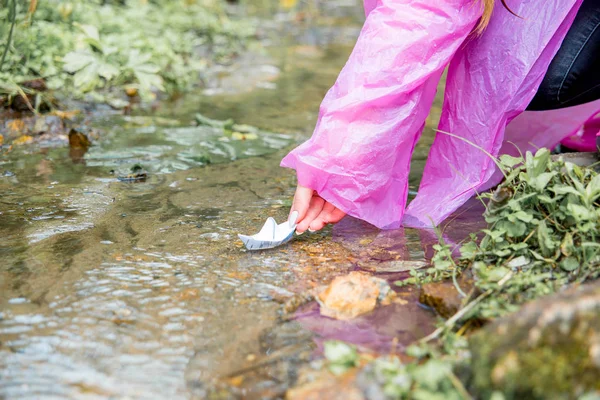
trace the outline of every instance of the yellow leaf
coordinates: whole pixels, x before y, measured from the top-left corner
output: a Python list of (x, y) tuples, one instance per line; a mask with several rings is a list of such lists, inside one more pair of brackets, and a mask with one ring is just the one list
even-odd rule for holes
[(16, 120), (9, 121), (6, 126), (8, 130), (14, 133), (20, 133), (25, 130), (26, 127), (24, 122), (23, 121), (19, 119), (14, 119)]
[(125, 88), (125, 91), (128, 97), (134, 97), (138, 95), (138, 88), (133, 86), (129, 86)]
[(73, 10), (73, 4), (71, 3), (62, 3), (58, 5), (58, 10), (64, 20), (68, 19), (71, 14), (72, 14)]
[(246, 133), (246, 134), (238, 132), (233, 132), (232, 135), (232, 139), (237, 140), (254, 140), (258, 139), (258, 136), (256, 134), (252, 133)]
[(13, 145), (23, 145), (31, 143), (33, 140), (34, 139), (30, 136), (28, 135), (24, 135), (18, 138), (13, 141)]
[(292, 8), (297, 4), (297, 0), (280, 0), (280, 3), (282, 7), (286, 9), (290, 9)]
[(71, 120), (77, 115), (81, 112), (79, 110), (65, 111), (57, 111), (59, 110), (52, 112), (52, 114), (62, 119), (66, 119)]

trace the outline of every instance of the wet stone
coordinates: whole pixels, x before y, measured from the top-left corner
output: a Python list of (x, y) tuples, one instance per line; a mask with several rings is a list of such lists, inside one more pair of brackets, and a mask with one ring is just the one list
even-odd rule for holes
[(362, 400), (366, 399), (361, 390), (358, 388), (356, 378), (356, 371), (350, 371), (338, 377), (327, 371), (320, 370), (316, 371), (304, 372), (299, 379), (299, 385), (289, 390), (286, 394), (286, 400)]
[(413, 270), (420, 269), (428, 265), (425, 261), (409, 260), (396, 260), (384, 262), (380, 262), (368, 260), (360, 260), (356, 263), (360, 268), (366, 271), (377, 273), (394, 273), (405, 272)]
[(37, 136), (42, 134), (51, 136), (62, 135), (65, 133), (65, 123), (60, 117), (52, 115), (47, 115), (43, 116), (36, 116), (19, 119), (11, 119), (7, 120), (2, 124), (0, 124), (0, 133), (4, 135), (9, 141), (25, 135)]
[(482, 398), (488, 398), (494, 390), (504, 392), (504, 399), (575, 399), (587, 393), (600, 391), (600, 294), (600, 282), (571, 289), (566, 292), (530, 303), (516, 313), (495, 322), (470, 338), (470, 348), (472, 355), (473, 386)]
[[(448, 318), (455, 314), (460, 309), (463, 298), (457, 290), (452, 281), (443, 281), (424, 284), (420, 290), (419, 299), (420, 303), (430, 307), (435, 310), (438, 314), (444, 318)], [(461, 285), (461, 289), (465, 291), (464, 285)]]
[(389, 305), (397, 296), (391, 289), (387, 281), (369, 275), (358, 271), (354, 271), (347, 275), (335, 278), (331, 284), (324, 288), (317, 289), (315, 297), (320, 306), (321, 315), (341, 320), (348, 320), (369, 312), (375, 309), (376, 305)]
[(567, 153), (554, 155), (551, 157), (555, 160), (561, 158), (562, 158), (566, 161), (573, 163), (579, 166), (590, 166), (595, 165), (596, 170), (600, 169), (600, 165), (597, 164), (600, 162), (600, 154), (597, 152), (578, 152), (576, 153)]
[(296, 294), (291, 297), (284, 302), (283, 310), (285, 315), (290, 315), (297, 311), (301, 307), (310, 302), (314, 300), (314, 295), (309, 293), (304, 294)]

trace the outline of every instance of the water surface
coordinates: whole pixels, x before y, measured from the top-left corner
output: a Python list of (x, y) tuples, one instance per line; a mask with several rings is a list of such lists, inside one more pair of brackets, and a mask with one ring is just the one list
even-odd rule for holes
[[(299, 369), (318, 358), (320, 345), (326, 339), (342, 339), (359, 345), (364, 351), (392, 352), (433, 330), (434, 316), (417, 303), (417, 293), (408, 290), (399, 294), (410, 303), (383, 308), (348, 323), (320, 317), (314, 303), (300, 309), (295, 316), (282, 316), (279, 301), (330, 281), (335, 276), (358, 268), (394, 281), (405, 276), (401, 263), (426, 260), (436, 239), (432, 233), (407, 230), (382, 232), (351, 218), (319, 234), (304, 235), (282, 249), (254, 253), (246, 252), (235, 235), (255, 231), (269, 215), (280, 221), (286, 218), (295, 183), (293, 173), (277, 166), (289, 149), (310, 135), (322, 97), (345, 62), (360, 27), (362, 7), (356, 2), (337, 2), (299, 16), (271, 5), (253, 13), (264, 19), (263, 51), (246, 54), (238, 63), (216, 71), (207, 90), (185, 96), (150, 113), (129, 117), (110, 115), (89, 116), (89, 128), (98, 135), (94, 145), (86, 154), (75, 154), (63, 146), (48, 144), (18, 149), (0, 159), (0, 328), (0, 399), (88, 399), (215, 398), (279, 398), (295, 380)], [(195, 126), (195, 113), (261, 127), (257, 140), (234, 140), (220, 129)], [(411, 184), (416, 185), (432, 136), (431, 129), (439, 111), (439, 98), (423, 138), (416, 151)], [(149, 173), (146, 182), (128, 183), (116, 179), (138, 163)], [(464, 230), (446, 231), (451, 240), (459, 241)]]

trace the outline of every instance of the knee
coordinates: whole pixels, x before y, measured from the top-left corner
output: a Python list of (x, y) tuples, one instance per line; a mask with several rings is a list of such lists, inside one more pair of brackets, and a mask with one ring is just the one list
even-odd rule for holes
[(564, 78), (564, 71), (561, 70), (551, 65), (547, 71), (534, 97), (527, 108), (528, 110), (537, 111), (556, 109), (562, 107), (560, 99), (560, 89), (561, 83)]

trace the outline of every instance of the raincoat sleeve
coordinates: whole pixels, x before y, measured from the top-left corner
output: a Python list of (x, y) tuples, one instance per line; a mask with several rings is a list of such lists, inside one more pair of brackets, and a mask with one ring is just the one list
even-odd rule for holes
[(438, 82), (445, 67), (472, 30), (481, 15), (480, 3), (472, 0), (370, 0), (365, 6), (368, 16), (349, 60), (322, 103), (318, 120), (313, 136), (283, 159), (282, 166), (296, 169), (299, 183), (315, 190), (325, 199), (348, 214), (367, 221), (381, 228), (394, 228), (400, 226), (407, 198), (410, 159), (434, 98)]
[[(432, 223), (437, 225), (475, 194), (499, 181), (493, 177), (497, 169), (491, 156), (498, 156), (505, 137), (505, 128), (525, 110), (537, 91), (551, 61), (558, 50), (577, 13), (582, 0), (549, 0), (527, 1), (511, 1), (511, 8), (520, 18), (513, 16), (497, 1), (489, 26), (481, 36), (461, 47), (450, 64), (446, 84), (446, 92), (439, 130), (453, 135), (438, 133), (430, 151), (417, 197), (410, 203), (402, 224), (415, 227), (431, 227)], [(554, 113), (532, 111), (529, 118), (519, 118), (508, 127), (510, 143), (506, 143), (505, 149), (525, 151), (535, 149), (535, 145), (550, 145), (556, 142), (556, 133), (549, 129)], [(594, 105), (567, 110), (554, 129), (563, 131), (563, 138), (593, 114)]]

